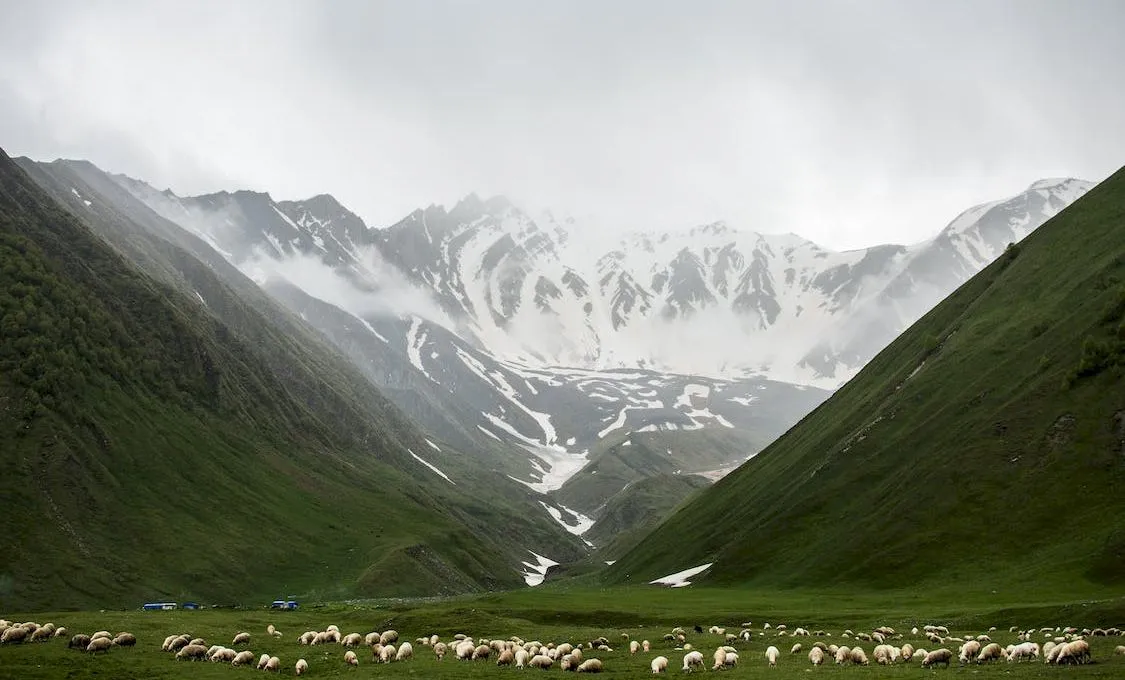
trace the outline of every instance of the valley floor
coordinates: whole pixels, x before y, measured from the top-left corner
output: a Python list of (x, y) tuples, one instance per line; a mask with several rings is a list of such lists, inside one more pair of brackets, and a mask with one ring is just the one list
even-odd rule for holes
[[(259, 608), (159, 612), (125, 611), (29, 613), (0, 612), (1, 618), (67, 626), (68, 636), (41, 643), (0, 645), (0, 678), (229, 678), (256, 671), (217, 663), (179, 661), (159, 648), (167, 635), (185, 632), (228, 647), (238, 631), (251, 632), (250, 650), (280, 657), (282, 675), (292, 676), (297, 658), (308, 660), (308, 677), (353, 677), (482, 678), (520, 671), (498, 668), (494, 661), (458, 662), (451, 653), (440, 663), (416, 638), (437, 633), (446, 642), (459, 632), (478, 638), (581, 642), (605, 636), (613, 651), (585, 650), (585, 657), (602, 659), (608, 677), (646, 677), (651, 659), (661, 654), (669, 658), (669, 673), (679, 674), (684, 652), (662, 638), (676, 625), (686, 628), (687, 641), (703, 653), (708, 669), (723, 635), (693, 632), (695, 627), (725, 626), (728, 632), (739, 633), (742, 623), (751, 622), (752, 640), (733, 642), (740, 655), (738, 666), (726, 672), (734, 677), (757, 678), (802, 677), (813, 669), (806, 654), (815, 641), (853, 645), (858, 640), (842, 636), (846, 629), (869, 632), (877, 626), (890, 626), (905, 637), (887, 642), (931, 649), (936, 646), (910, 629), (930, 624), (947, 626), (952, 636), (987, 634), (1003, 646), (1018, 641), (1008, 627), (1125, 627), (1125, 594), (1104, 592), (1095, 597), (1030, 597), (1019, 602), (1009, 594), (934, 592), (831, 592), (722, 589), (595, 588), (558, 585), (541, 589), (446, 599), (375, 601), (313, 605), (288, 613)], [(978, 677), (1033, 678), (1048, 677), (1125, 678), (1125, 656), (1113, 653), (1123, 637), (1089, 637), (1094, 663), (1060, 668), (1037, 662), (953, 666), (934, 672)], [(358, 647), (359, 668), (346, 666), (342, 645), (300, 646), (296, 639), (305, 630), (322, 630), (335, 623), (343, 633), (396, 630), (415, 647), (415, 660), (384, 665), (372, 663), (370, 650)], [(135, 648), (115, 648), (100, 656), (67, 649), (69, 635), (101, 630), (134, 632), (139, 642)], [(883, 668), (874, 664), (872, 642), (859, 642), (873, 663), (866, 668), (826, 665), (815, 672), (877, 678), (916, 676), (922, 672), (917, 661)], [(778, 624), (830, 632), (831, 637), (796, 637), (777, 634)], [(652, 641), (652, 652), (630, 655), (625, 636)], [(765, 649), (775, 644), (782, 654), (776, 669), (767, 667)], [(279, 639), (268, 636), (265, 629), (271, 623), (284, 633)], [(1037, 631), (1033, 640), (1042, 643), (1050, 638)], [(795, 643), (803, 645), (801, 653), (789, 653)], [(956, 651), (959, 643), (948, 641), (942, 645)], [(557, 663), (547, 673), (560, 673)]]

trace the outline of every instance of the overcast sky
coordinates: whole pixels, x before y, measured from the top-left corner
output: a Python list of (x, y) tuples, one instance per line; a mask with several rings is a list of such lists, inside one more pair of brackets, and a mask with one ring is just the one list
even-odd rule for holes
[(1125, 2), (946, 1), (940, 2), (560, 1), (534, 0), (351, 2), (0, 1), (0, 144), (10, 155), (81, 158), (185, 195), (242, 187), (268, 191), (279, 200), (330, 192), (374, 226), (385, 226), (430, 203), (452, 204), (465, 193), (504, 194), (531, 208), (547, 207), (611, 229), (680, 229), (721, 219), (740, 229), (797, 233), (833, 249), (922, 240), (972, 204), (1017, 193), (1037, 178), (1067, 175), (1099, 181), (1125, 163), (1125, 38)]

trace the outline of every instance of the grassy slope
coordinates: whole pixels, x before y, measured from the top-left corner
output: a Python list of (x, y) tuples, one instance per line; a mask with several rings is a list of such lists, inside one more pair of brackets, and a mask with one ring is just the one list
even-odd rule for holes
[[(426, 648), (416, 645), (414, 662), (371, 665), (369, 651), (359, 650), (360, 668), (345, 667), (341, 646), (302, 647), (294, 641), (301, 632), (337, 624), (344, 633), (395, 628), (404, 640), (435, 633), (448, 641), (455, 632), (481, 637), (584, 641), (604, 634), (614, 651), (597, 653), (610, 677), (650, 677), (648, 662), (660, 653), (677, 665), (668, 670), (677, 674), (682, 653), (661, 637), (674, 626), (685, 626), (690, 640), (708, 659), (720, 636), (692, 633), (692, 626), (724, 625), (737, 631), (743, 621), (753, 621), (754, 641), (735, 643), (742, 659), (732, 674), (746, 678), (804, 678), (811, 669), (805, 654), (789, 655), (794, 640), (763, 629), (764, 622), (826, 630), (834, 636), (824, 642), (855, 643), (839, 637), (844, 629), (865, 630), (887, 624), (906, 634), (894, 643), (933, 648), (928, 641), (909, 634), (910, 627), (930, 623), (948, 626), (953, 634), (981, 633), (996, 625), (991, 635), (1001, 645), (1016, 641), (1008, 626), (1106, 626), (1121, 622), (1124, 602), (1076, 602), (1045, 600), (1008, 602), (994, 595), (952, 602), (923, 592), (841, 593), (707, 588), (670, 590), (647, 587), (606, 590), (548, 589), (428, 602), (380, 602), (377, 607), (333, 605), (290, 612), (271, 612), (263, 609), (186, 612), (77, 612), (4, 616), (18, 620), (50, 621), (87, 634), (97, 629), (128, 630), (138, 635), (138, 646), (94, 657), (66, 649), (62, 639), (40, 644), (0, 646), (0, 678), (227, 678), (242, 671), (223, 664), (177, 662), (158, 648), (165, 635), (190, 631), (211, 643), (228, 644), (238, 630), (251, 632), (250, 650), (279, 656), (283, 675), (292, 675), (296, 658), (307, 658), (311, 677), (390, 677), (463, 678), (504, 677), (513, 673), (490, 662), (437, 662)], [(1065, 669), (1034, 663), (984, 665), (936, 671), (985, 678), (1036, 678), (1049, 677), (1118, 678), (1125, 672), (1125, 657), (1111, 654), (1121, 638), (1092, 637), (1093, 664)], [(816, 672), (878, 679), (916, 677), (922, 672), (916, 663), (885, 667), (823, 667)], [(652, 653), (631, 656), (620, 634), (653, 641)], [(767, 667), (763, 652), (772, 643), (783, 651), (778, 668)], [(263, 633), (270, 622), (283, 631), (283, 638), (274, 641)], [(800, 639), (806, 649), (815, 639)], [(873, 645), (861, 643), (870, 657)]]
[(473, 529), (510, 516), (451, 487), (415, 481), (405, 445), (424, 445), (418, 433), (392, 411), (360, 409), (337, 384), (311, 379), (308, 365), (288, 365), (296, 380), (281, 381), (270, 357), (236, 335), (187, 298), (141, 274), (43, 194), (7, 157), (0, 154), (0, 461), (5, 512), (0, 515), (0, 608), (99, 605), (161, 597), (243, 602), (292, 592), (325, 597), (429, 592), (518, 585), (507, 534), (470, 538)]
[[(618, 582), (646, 580), (707, 562), (716, 562), (705, 582), (785, 585), (842, 583), (887, 587), (917, 583), (989, 583), (998, 588), (1125, 587), (1125, 532), (1119, 519), (1125, 510), (1125, 382), (1122, 378), (1125, 299), (1125, 171), (1118, 172), (955, 292), (883, 351), (854, 379), (769, 448), (683, 508), (608, 571), (607, 579)], [(1069, 380), (1081, 366), (1088, 375)]]
[(600, 547), (596, 556), (598, 560), (610, 560), (618, 558), (650, 532), (682, 502), (710, 484), (707, 479), (694, 475), (666, 475), (648, 477), (637, 481), (608, 499), (596, 523), (583, 537)]

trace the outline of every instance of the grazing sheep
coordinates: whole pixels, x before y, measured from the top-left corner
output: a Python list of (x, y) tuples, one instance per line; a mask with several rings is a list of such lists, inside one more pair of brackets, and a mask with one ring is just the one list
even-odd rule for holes
[(1055, 649), (1061, 649), (1056, 656), (1055, 663), (1059, 665), (1074, 663), (1080, 664), (1088, 662), (1090, 658), (1089, 644), (1084, 640), (1078, 639), (1065, 644)]
[(488, 645), (480, 644), (474, 650), (471, 659), (474, 660), (487, 660), (491, 655), (492, 650)]
[(1114, 653), (1116, 655), (1125, 655), (1125, 646), (1120, 645), (1116, 647), (1115, 646)]
[(298, 637), (298, 643), (302, 645), (309, 645), (315, 640), (317, 633), (314, 631), (306, 631)]
[(964, 643), (960, 648), (959, 659), (960, 663), (966, 664), (973, 660), (980, 651), (981, 647), (980, 643), (973, 640), (971, 640)]
[(946, 648), (941, 648), (927, 653), (923, 659), (921, 665), (924, 669), (938, 664), (943, 664), (948, 667), (953, 656), (953, 652)]
[(257, 666), (257, 670), (264, 670), (270, 659), (271, 658), (269, 654), (263, 653), (259, 659)]
[(998, 660), (1003, 656), (1003, 651), (999, 644), (995, 643), (989, 643), (980, 651), (976, 658), (977, 664)]
[(396, 661), (405, 661), (413, 658), (413, 645), (409, 642), (403, 642), (398, 649), (395, 658)]
[(641, 648), (641, 643), (635, 640), (631, 640), (629, 644), (629, 651), (632, 656), (639, 652)]
[(540, 654), (531, 658), (527, 665), (534, 668), (538, 668), (544, 670), (548, 670), (553, 664), (553, 660), (548, 656)]
[(919, 661), (923, 660), (928, 653), (925, 649), (918, 648), (920, 649), (915, 650), (911, 656), (911, 660), (919, 660)]
[(904, 661), (911, 661), (914, 653), (914, 648), (911, 644), (907, 643), (902, 646), (901, 651), (901, 656)]
[[(200, 638), (192, 638), (189, 643), (194, 645), (207, 646), (206, 642), (204, 638)], [(95, 638), (96, 636), (98, 634), (95, 634)]]
[(650, 666), (652, 674), (659, 674), (667, 671), (669, 660), (664, 656), (658, 656), (651, 661)]
[(397, 650), (393, 644), (386, 644), (381, 647), (379, 661), (382, 663), (389, 663), (395, 660)]
[(299, 676), (308, 671), (308, 662), (302, 658), (298, 659), (295, 665), (295, 675)]
[[(85, 651), (89, 653), (104, 652), (108, 652), (112, 645), (112, 640), (108, 638), (95, 638), (88, 644)], [(207, 650), (200, 647), (199, 650), (201, 654)]]
[(264, 670), (269, 671), (280, 673), (280, 659), (275, 656), (270, 656), (265, 666)]
[(881, 644), (874, 647), (872, 655), (878, 665), (890, 665), (893, 660), (893, 654), (891, 650), (894, 649), (889, 645)]
[(363, 636), (357, 633), (351, 633), (343, 637), (342, 644), (346, 647), (357, 647), (364, 643)]
[(810, 662), (815, 666), (819, 666), (823, 664), (824, 658), (824, 650), (819, 647), (814, 647), (810, 649), (808, 656)]
[(444, 643), (439, 641), (433, 645), (433, 650), (437, 660), (441, 661), (444, 657), (447, 652), (447, 645)]
[(767, 649), (765, 653), (769, 666), (776, 666), (780, 653), (777, 647), (771, 645)]
[(243, 650), (236, 654), (231, 661), (231, 666), (240, 666), (252, 664), (254, 660), (254, 653), (249, 650)]
[(724, 666), (729, 668), (737, 665), (739, 659), (739, 655), (735, 652), (728, 650), (726, 656), (724, 660)]
[(382, 633), (380, 637), (380, 642), (385, 645), (395, 643), (399, 640), (399, 633), (392, 629), (393, 630), (388, 630)]
[(344, 659), (345, 663), (352, 666), (357, 666), (359, 665), (357, 656), (353, 650), (349, 650), (345, 652)]
[(522, 648), (516, 650), (514, 656), (516, 668), (525, 668), (531, 657), (528, 651)]
[(726, 650), (721, 647), (715, 650), (713, 657), (714, 662), (711, 670), (717, 670), (722, 668), (725, 664)]
[(792, 646), (790, 654), (796, 654), (801, 652), (802, 650), (802, 645), (799, 643), (797, 643)]
[(135, 646), (137, 641), (134, 634), (127, 632), (119, 632), (117, 636), (113, 638), (112, 642), (115, 646), (130, 647)]
[(846, 646), (839, 646), (835, 653), (835, 663), (841, 665), (847, 663), (851, 658), (850, 654), (851, 652), (850, 648)]
[(578, 673), (599, 673), (603, 671), (603, 664), (598, 658), (590, 658), (578, 665), (577, 670)]
[(102, 638), (112, 639), (112, 636), (109, 631), (105, 630), (101, 630), (96, 632), (91, 635), (91, 640), (95, 639)]
[[(187, 659), (196, 660), (205, 658), (207, 649), (204, 645), (188, 644), (180, 649), (176, 655), (176, 659)], [(108, 649), (111, 642), (108, 638), (98, 638), (91, 641), (91, 647), (99, 642), (99, 640), (105, 640), (105, 649)], [(89, 646), (86, 651), (91, 651)]]
[(850, 654), (852, 663), (856, 665), (869, 665), (869, 662), (865, 652), (861, 647), (857, 646), (852, 649)]
[(236, 646), (249, 644), (251, 640), (251, 635), (247, 632), (239, 632), (233, 637), (232, 645)]
[(694, 670), (697, 666), (701, 670), (705, 670), (703, 655), (697, 651), (691, 651), (683, 656), (683, 670), (690, 672)]
[(511, 650), (504, 650), (499, 655), (496, 665), (499, 667), (505, 667), (513, 664), (515, 657)]
[(75, 648), (84, 650), (91, 641), (90, 636), (82, 634), (75, 634), (68, 643), (68, 648)]
[[(232, 663), (237, 655), (236, 654), (235, 650), (228, 648), (220, 648), (213, 653), (210, 657), (210, 660), (214, 663)], [(251, 652), (250, 658), (252, 658), (252, 654)]]

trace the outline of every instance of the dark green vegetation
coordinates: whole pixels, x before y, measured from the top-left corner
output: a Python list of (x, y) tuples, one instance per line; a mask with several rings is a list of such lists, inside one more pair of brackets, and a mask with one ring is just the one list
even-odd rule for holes
[(1125, 369), (1125, 170), (1119, 171), (966, 283), (880, 353), (859, 375), (767, 449), (680, 510), (606, 572), (608, 581), (619, 583), (645, 581), (708, 562), (715, 565), (695, 582), (765, 586), (908, 587), (928, 588), (962, 584), (1005, 593), (1119, 593), (1125, 590)]
[[(1009, 626), (1037, 629), (1042, 626), (1109, 627), (1125, 619), (1125, 601), (1068, 601), (1061, 599), (1010, 599), (978, 592), (969, 600), (915, 591), (850, 592), (846, 594), (797, 590), (779, 592), (713, 588), (672, 590), (656, 588), (574, 589), (559, 585), (536, 590), (423, 602), (383, 601), (356, 606), (334, 605), (291, 612), (271, 612), (263, 609), (186, 612), (73, 612), (2, 617), (67, 626), (69, 632), (132, 631), (139, 639), (135, 649), (119, 648), (95, 657), (68, 649), (62, 639), (40, 644), (0, 646), (0, 678), (227, 678), (256, 672), (216, 663), (177, 661), (159, 648), (166, 635), (186, 632), (205, 638), (208, 644), (230, 645), (237, 631), (251, 632), (250, 650), (280, 657), (283, 675), (292, 676), (295, 660), (305, 657), (310, 667), (308, 677), (357, 677), (496, 678), (520, 671), (496, 668), (495, 661), (459, 662), (449, 657), (439, 664), (429, 649), (414, 642), (421, 635), (439, 634), (446, 642), (459, 632), (478, 638), (582, 642), (604, 635), (614, 651), (583, 651), (604, 661), (606, 677), (650, 677), (649, 662), (659, 654), (669, 658), (669, 675), (679, 676), (684, 652), (662, 639), (674, 626), (684, 626), (690, 643), (702, 652), (709, 668), (721, 635), (693, 633), (693, 626), (718, 625), (737, 635), (743, 622), (751, 621), (752, 641), (735, 641), (740, 657), (738, 667), (725, 672), (740, 678), (798, 678), (811, 671), (806, 652), (815, 640), (854, 646), (856, 639), (841, 637), (845, 629), (868, 632), (878, 626), (891, 626), (904, 636), (891, 642), (932, 649), (934, 645), (909, 630), (928, 624), (948, 626), (951, 635), (988, 634), (1002, 646), (1017, 641)], [(1125, 656), (1113, 656), (1114, 646), (1125, 643), (1121, 637), (1089, 637), (1094, 663), (1062, 668), (1036, 663), (999, 663), (935, 670), (935, 674), (984, 678), (1117, 678), (1125, 674)], [(360, 647), (358, 669), (345, 666), (340, 645), (300, 646), (295, 639), (306, 630), (322, 630), (332, 623), (343, 633), (393, 629), (415, 646), (415, 661), (384, 665), (371, 663), (370, 652)], [(918, 678), (923, 672), (917, 662), (882, 668), (873, 663), (867, 667), (824, 666), (816, 672), (856, 678)], [(776, 627), (781, 624), (832, 633), (824, 638), (778, 636)], [(623, 632), (633, 640), (650, 639), (653, 651), (630, 656)], [(782, 652), (778, 668), (768, 668), (763, 651), (772, 644)], [(264, 631), (272, 622), (284, 635), (271, 640)], [(860, 642), (870, 659), (874, 643)], [(804, 646), (801, 653), (789, 654), (796, 641)], [(561, 673), (557, 665), (547, 672), (556, 677)], [(1037, 632), (1034, 639), (1041, 643), (1049, 639)], [(945, 645), (956, 651), (956, 640)]]
[(598, 522), (583, 536), (601, 547), (594, 557), (600, 561), (615, 559), (632, 547), (655, 528), (672, 510), (687, 498), (710, 485), (708, 479), (695, 475), (678, 475), (665, 474), (645, 478), (631, 484), (610, 498), (599, 515)]
[(164, 597), (250, 604), (293, 592), (312, 597), (440, 593), (520, 585), (517, 563), (528, 556), (521, 548), (551, 544), (556, 557), (576, 549), (571, 538), (531, 506), (498, 492), (485, 500), (434, 475), (409, 456), (427, 447), (421, 433), (306, 327), (250, 287), (254, 284), (191, 254), (184, 234), (155, 235), (140, 222), (156, 216), (119, 214), (77, 202), (65, 209), (58, 196), (70, 189), (48, 175), (39, 181), (58, 184), (55, 201), (0, 151), (0, 467), (0, 498), (0, 605), (3, 609), (123, 605)]

